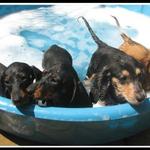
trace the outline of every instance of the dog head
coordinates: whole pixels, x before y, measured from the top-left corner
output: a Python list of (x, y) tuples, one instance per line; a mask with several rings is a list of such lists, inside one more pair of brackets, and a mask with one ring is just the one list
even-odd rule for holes
[(78, 80), (74, 70), (72, 67), (73, 66), (62, 64), (58, 64), (56, 65), (55, 65), (48, 70), (43, 72), (42, 78), (38, 82), (31, 85), (28, 89), (28, 91), (32, 94), (34, 99), (38, 101), (36, 102), (41, 106), (67, 106), (71, 104), (74, 100), (78, 86)]
[(65, 49), (59, 46), (54, 44), (55, 45), (50, 46), (46, 52), (44, 53), (42, 62), (42, 66), (44, 70), (47, 70), (52, 67), (56, 64), (60, 64), (60, 63), (64, 64), (65, 63), (71, 65), (72, 65), (72, 58), (69, 52)]
[(34, 79), (38, 80), (39, 78), (40, 80), (41, 72), (41, 71), (35, 67), (33, 65), (32, 67), (28, 65), (25, 63), (17, 62), (15, 62), (13, 63), (7, 67), (7, 68), (4, 72), (2, 78), (3, 87), (5, 94), (5, 95), (7, 98), (11, 98), (13, 102), (16, 106), (22, 106), (28, 104), (30, 101), (30, 96), (27, 91), (26, 89), (32, 82), (33, 84)]
[(130, 65), (125, 64), (121, 65), (115, 65), (105, 66), (100, 72), (96, 73), (94, 78), (93, 83), (90, 94), (94, 102), (95, 103), (100, 100), (101, 101), (107, 101), (108, 99), (112, 99), (118, 103), (123, 103), (127, 101), (128, 102), (134, 105), (137, 105), (143, 101), (146, 97), (145, 91), (143, 89), (142, 84), (145, 74), (142, 69), (143, 68), (137, 67), (134, 68)]

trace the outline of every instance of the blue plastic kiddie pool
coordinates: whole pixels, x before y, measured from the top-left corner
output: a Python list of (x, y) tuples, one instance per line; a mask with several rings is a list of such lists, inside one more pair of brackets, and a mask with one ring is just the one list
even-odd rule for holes
[(102, 107), (92, 108), (71, 108), (49, 107), (45, 108), (34, 105), (21, 109), (17, 108), (12, 104), (11, 100), (1, 97), (0, 98), (0, 129), (26, 139), (32, 140), (47, 144), (58, 145), (89, 145), (106, 144), (109, 142), (118, 140), (138, 133), (145, 129), (150, 127), (150, 99), (146, 99), (143, 103), (138, 106), (134, 106), (134, 107), (127, 103), (118, 105)]
[[(89, 18), (90, 23), (101, 39), (110, 45), (117, 47), (122, 41), (115, 23), (113, 24), (109, 15), (105, 17), (100, 17), (97, 15), (107, 15), (106, 10), (114, 12), (114, 9), (118, 9), (118, 5), (111, 7), (110, 6), (97, 4), (97, 6), (89, 5), (84, 5), (78, 7), (73, 5), (73, 6), (43, 7), (28, 11), (22, 11), (18, 13), (14, 13), (5, 17), (0, 19), (0, 29), (3, 34), (1, 34), (1, 50), (0, 48), (1, 56), (1, 63), (9, 61), (24, 61), (30, 64), (39, 63), (41, 66), (41, 51), (46, 49), (53, 44), (57, 44), (67, 49), (73, 57), (74, 66), (82, 79), (84, 78), (90, 58), (96, 49), (96, 45), (91, 38), (85, 26), (81, 23), (77, 22), (77, 17), (84, 15)], [(12, 100), (0, 96), (0, 129), (23, 138), (47, 144), (56, 145), (93, 145), (106, 144), (110, 142), (122, 139), (138, 133), (150, 127), (150, 98), (146, 98), (144, 102), (137, 106), (133, 106), (128, 103), (111, 106), (88, 108), (80, 108), (40, 107), (36, 105), (29, 106), (25, 108), (18, 108), (12, 104)], [(127, 24), (125, 29), (132, 37), (136, 37), (140, 32), (133, 26), (127, 28)], [(140, 11), (149, 10), (147, 6), (142, 6), (139, 5), (135, 6), (131, 6), (131, 9), (136, 8)], [(9, 6), (9, 8), (19, 10), (26, 6)], [(129, 12), (120, 7), (118, 15), (127, 13)], [(0, 12), (8, 10), (6, 6), (1, 6)], [(129, 20), (132, 16), (132, 11), (129, 15), (124, 16)], [(150, 18), (144, 19), (143, 25), (149, 24), (145, 22)], [(103, 9), (101, 13), (96, 13), (99, 9)], [(137, 14), (138, 18), (143, 16), (138, 14)], [(94, 16), (92, 12), (96, 12)], [(96, 15), (96, 20), (93, 19)], [(123, 13), (119, 12), (122, 10)]]

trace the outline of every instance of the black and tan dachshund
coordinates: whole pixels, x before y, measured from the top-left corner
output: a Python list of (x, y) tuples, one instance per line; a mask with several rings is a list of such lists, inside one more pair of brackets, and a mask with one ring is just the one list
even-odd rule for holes
[(53, 45), (45, 52), (42, 63), (42, 67), (44, 68), (43, 74), (41, 80), (31, 85), (28, 89), (29, 92), (32, 93), (33, 97), (37, 100), (38, 105), (43, 106), (48, 106), (69, 107), (92, 107), (92, 102), (91, 102), (87, 93), (75, 70), (72, 65), (72, 58), (70, 54), (63, 48), (56, 45)]
[(9, 65), (9, 66), (5, 68), (5, 70), (2, 74), (1, 79), (2, 91), (3, 91), (1, 95), (2, 96), (9, 98), (12, 100), (14, 105), (19, 106), (24, 106), (28, 104), (32, 101), (31, 97), (27, 91), (28, 90), (26, 90), (29, 85), (33, 83), (34, 80), (39, 80), (41, 77), (42, 73), (39, 69), (34, 66), (29, 66), (28, 64), (20, 62), (15, 62)]
[(87, 21), (84, 17), (78, 17), (83, 19), (92, 37), (96, 43), (98, 47), (96, 51), (93, 53), (87, 72), (87, 76), (90, 80), (92, 77), (92, 84), (90, 94), (93, 102), (95, 103), (99, 103), (105, 105), (111, 105), (121, 103), (128, 102), (134, 105), (138, 105), (139, 104), (146, 98), (146, 94), (144, 90), (142, 85), (144, 81), (145, 74), (145, 70), (144, 65), (137, 61), (132, 57), (117, 49), (108, 45), (99, 39), (92, 29)]

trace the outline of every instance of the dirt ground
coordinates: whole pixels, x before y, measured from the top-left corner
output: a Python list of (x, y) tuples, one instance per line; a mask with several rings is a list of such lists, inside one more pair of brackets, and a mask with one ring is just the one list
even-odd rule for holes
[[(117, 141), (103, 145), (102, 146), (145, 146), (150, 147), (150, 129), (148, 129), (144, 131), (133, 136)], [(52, 146), (50, 145), (46, 145), (32, 141), (26, 140), (15, 136), (7, 133), (3, 131), (0, 130), (0, 147), (3, 146), (11, 147), (16, 146)], [(101, 146), (102, 145), (95, 145), (97, 146)]]
[(5, 132), (0, 130), (0, 147), (3, 146), (34, 146), (38, 145), (38, 143), (31, 141), (26, 140), (15, 136), (11, 134), (9, 134)]

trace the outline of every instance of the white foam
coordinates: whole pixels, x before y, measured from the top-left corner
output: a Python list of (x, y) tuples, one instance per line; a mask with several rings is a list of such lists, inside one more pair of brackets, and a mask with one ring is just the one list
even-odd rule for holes
[[(78, 23), (76, 19), (80, 16), (84, 16), (90, 23), (90, 24), (96, 33), (98, 32), (100, 36), (99, 37), (109, 44), (117, 47), (121, 42), (121, 38), (119, 34), (118, 30), (114, 30), (116, 26), (114, 19), (109, 15), (113, 15), (118, 18), (121, 25), (124, 29), (129, 26), (138, 32), (138, 34), (132, 38), (150, 48), (150, 44), (148, 36), (150, 35), (149, 24), (150, 26), (150, 18), (142, 14), (118, 7), (113, 8), (109, 7), (99, 7), (98, 8), (99, 4), (88, 4), (68, 5), (63, 4), (52, 7), (48, 7), (14, 13), (5, 17), (1, 18), (0, 23), (0, 62), (7, 65), (15, 61), (22, 61), (36, 66), (41, 69), (41, 64), (43, 53), (39, 50), (43, 50), (44, 45), (50, 46), (52, 44), (57, 44), (65, 48), (69, 51), (72, 56), (74, 60), (74, 65), (82, 70), (82, 68), (86, 69), (92, 54), (96, 50), (96, 45), (92, 39), (83, 22)], [(32, 38), (32, 34), (30, 35), (30, 39), (27, 40), (27, 37), (19, 34), (25, 30), (33, 32), (34, 38)], [(106, 26), (105, 25), (103, 29), (98, 26), (105, 22)], [(34, 33), (40, 34), (40, 36), (34, 35)], [(28, 40), (32, 41), (30, 46)], [(110, 25), (115, 27), (110, 29)], [(62, 22), (66, 19), (65, 23)], [(46, 36), (47, 40), (44, 39)], [(77, 41), (72, 40), (73, 38)], [(31, 45), (37, 46), (35, 47)]]
[[(66, 13), (69, 17), (74, 18), (78, 18), (79, 16), (83, 16), (89, 20), (89, 21), (98, 22), (106, 22), (112, 25), (116, 26), (114, 19), (109, 15), (113, 15), (117, 17), (122, 27), (125, 28), (128, 26), (132, 27), (138, 31), (138, 36), (137, 36), (134, 38), (133, 39), (140, 43), (146, 45), (144, 46), (150, 47), (150, 44), (148, 40), (147, 39), (150, 33), (149, 26), (150, 22), (150, 18), (149, 17), (134, 11), (128, 10), (124, 8), (118, 7), (114, 8), (108, 7), (102, 7), (104, 8), (97, 7), (97, 5), (88, 6), (84, 5), (76, 6), (69, 6), (69, 7), (64, 5), (63, 7), (61, 6), (57, 6), (53, 7), (53, 9), (55, 12), (55, 13), (60, 15), (61, 14), (65, 15)], [(118, 36), (117, 38), (122, 38)], [(104, 36), (106, 35), (102, 35), (100, 36)], [(58, 11), (59, 10), (61, 11)]]

